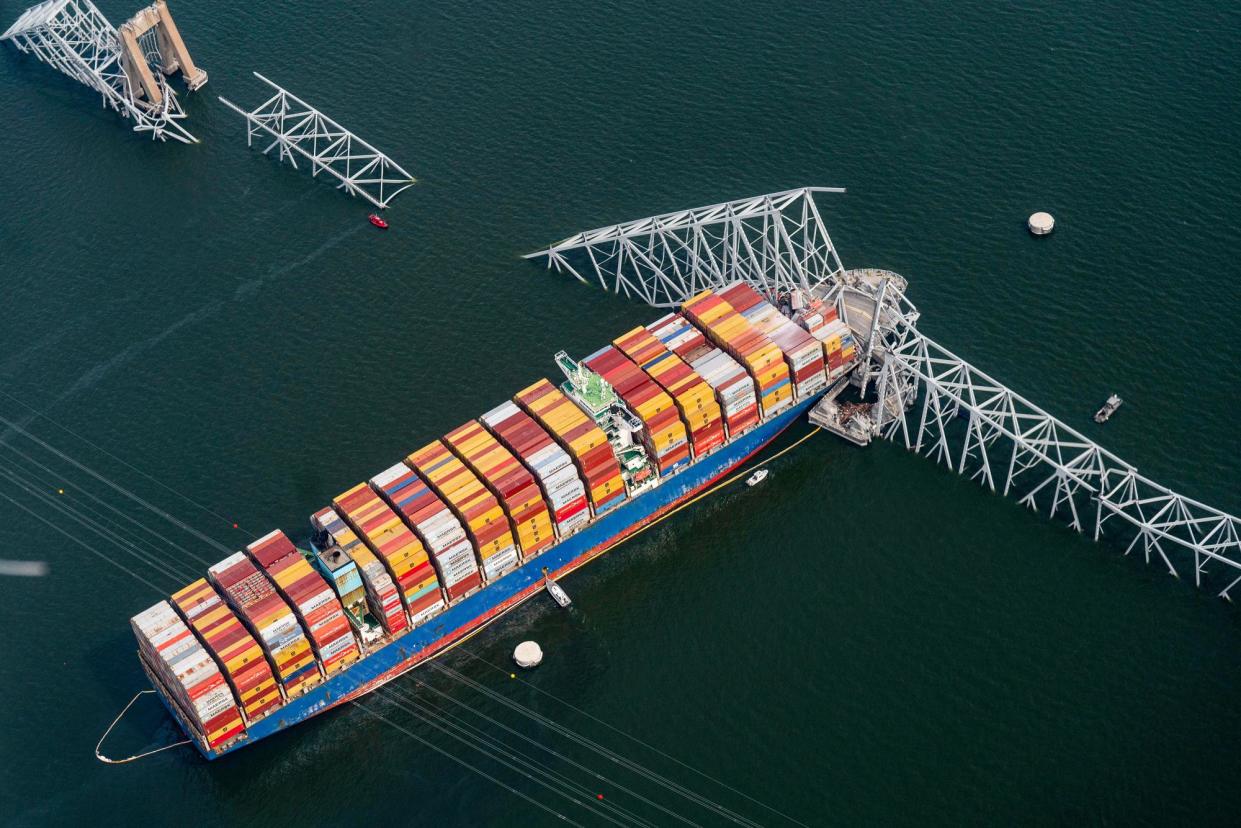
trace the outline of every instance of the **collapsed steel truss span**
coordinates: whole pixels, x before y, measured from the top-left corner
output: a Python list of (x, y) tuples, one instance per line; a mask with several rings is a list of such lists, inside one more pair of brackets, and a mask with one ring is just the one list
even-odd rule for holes
[(660, 307), (678, 304), (702, 290), (743, 278), (773, 297), (794, 287), (810, 289), (834, 302), (859, 341), (865, 359), (854, 375), (855, 384), (874, 399), (866, 428), (947, 465), (951, 469), (1099, 540), (1105, 535), (1179, 577), (1192, 570), (1194, 583), (1227, 599), (1241, 581), (1241, 519), (1174, 492), (1139, 473), (1137, 469), (918, 331), (919, 310), (905, 297), (906, 280), (885, 270), (844, 270), (812, 200), (822, 188), (805, 188), (649, 218), (578, 234), (526, 258), (546, 256), (550, 265), (589, 282), (564, 256), (573, 251), (583, 252), (588, 270), (603, 287)]
[(413, 177), (386, 155), (301, 99), (256, 72), (254, 76), (277, 91), (273, 96), (253, 110), (247, 111), (221, 97), (223, 103), (247, 119), (247, 145), (253, 145), (254, 136), (264, 133), (275, 139), (262, 152), (278, 147), (280, 160), (288, 160), (296, 169), (298, 156), (309, 162), (314, 176), (324, 172), (337, 179), (339, 188), (368, 200), (377, 207), (386, 209), (391, 199), (414, 183)]
[[(141, 54), (127, 56), (117, 30), (89, 0), (47, 0), (26, 10), (0, 38), (11, 41), (20, 51), (31, 54), (66, 75), (99, 92), (104, 104), (135, 122), (134, 130), (162, 140), (170, 138), (186, 143), (198, 142), (178, 121), (186, 118), (177, 97), (161, 71), (149, 72), (146, 63), (153, 61), (171, 69), (177, 64), (160, 56), (158, 40), (150, 36), (132, 44)], [(128, 60), (132, 70), (141, 68), (148, 88), (144, 91), (142, 82), (127, 73), (125, 64)], [(205, 82), (205, 72), (191, 80), (193, 89)]]
[(580, 233), (525, 258), (548, 258), (548, 267), (569, 272), (582, 282), (589, 282), (573, 263), (579, 253), (603, 289), (636, 297), (655, 307), (671, 307), (702, 290), (741, 278), (765, 289), (813, 288), (842, 271), (842, 266), (813, 199), (815, 192), (844, 192), (836, 188), (807, 187), (632, 221)]
[(1125, 554), (1139, 551), (1148, 563), (1156, 559), (1178, 578), (1191, 569), (1196, 586), (1212, 586), (1226, 599), (1241, 580), (1241, 519), (1181, 495), (1140, 474), (1136, 468), (927, 337), (896, 312), (896, 326), (883, 329), (883, 342), (876, 344), (878, 405), (874, 407), (876, 426), (886, 436), (1002, 494), (1017, 497), (1024, 506), (1067, 521), (1076, 531), (1090, 531), (1098, 541), (1107, 531), (1126, 543)]

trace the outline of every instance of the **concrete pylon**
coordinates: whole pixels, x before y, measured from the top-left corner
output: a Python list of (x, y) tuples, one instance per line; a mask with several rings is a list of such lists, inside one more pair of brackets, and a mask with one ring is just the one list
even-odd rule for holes
[(200, 88), (207, 82), (207, 73), (195, 65), (164, 0), (157, 0), (153, 4), (140, 10), (117, 29), (122, 53), (122, 63), (134, 97), (143, 96), (153, 106), (161, 106), (163, 95), (139, 43), (139, 38), (154, 29), (162, 64), (159, 69), (165, 76), (180, 71), (192, 92)]

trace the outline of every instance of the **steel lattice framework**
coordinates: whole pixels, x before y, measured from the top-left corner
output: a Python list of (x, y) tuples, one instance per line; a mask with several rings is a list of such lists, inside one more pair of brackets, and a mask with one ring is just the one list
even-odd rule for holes
[(673, 307), (699, 292), (740, 278), (767, 289), (814, 288), (843, 270), (812, 196), (817, 192), (845, 192), (837, 188), (807, 187), (662, 215), (583, 232), (529, 255), (525, 258), (548, 258), (548, 267), (569, 272), (582, 282), (589, 282), (572, 261), (581, 257), (602, 287), (658, 307)]
[(263, 133), (275, 139), (262, 152), (278, 147), (280, 160), (288, 160), (296, 169), (298, 156), (309, 162), (314, 177), (323, 171), (338, 180), (338, 188), (365, 199), (381, 209), (387, 207), (392, 198), (415, 183), (414, 178), (386, 155), (295, 95), (255, 72), (257, 78), (277, 91), (273, 96), (253, 110), (247, 111), (221, 97), (222, 102), (246, 118), (248, 124), (247, 141), (251, 146), (255, 136)]
[[(1125, 555), (1138, 551), (1148, 563), (1155, 559), (1178, 578), (1192, 569), (1194, 583), (1227, 598), (1241, 580), (1241, 519), (1176, 493), (1140, 474), (1137, 469), (918, 331), (919, 312), (905, 296), (905, 279), (884, 270), (843, 270), (813, 203), (813, 194), (822, 188), (807, 188), (650, 218), (579, 234), (531, 256), (547, 256), (550, 264), (588, 281), (564, 259), (564, 253), (581, 249), (601, 286), (660, 307), (678, 304), (702, 290), (743, 278), (771, 297), (794, 285), (812, 288), (835, 303), (859, 340), (865, 358), (855, 375), (856, 384), (874, 392), (870, 429), (1034, 509), (1101, 540), (1105, 534), (1125, 545)], [(793, 225), (801, 236), (775, 229), (786, 209), (795, 204)], [(740, 228), (754, 219), (765, 232), (753, 234)], [(822, 239), (818, 242), (789, 243), (799, 238)]]
[(26, 10), (0, 38), (12, 41), (21, 52), (30, 53), (63, 73), (100, 93), (104, 104), (135, 122), (134, 130), (162, 140), (170, 138), (187, 143), (198, 142), (178, 121), (185, 117), (175, 93), (159, 71), (153, 74), (162, 94), (162, 100), (154, 105), (142, 99), (139, 89), (125, 74), (121, 61), (121, 50), (117, 30), (89, 0), (47, 0)]
[(1241, 579), (1241, 519), (1179, 494), (1146, 477), (1133, 466), (919, 332), (908, 319), (909, 304), (900, 295), (888, 308), (888, 323), (873, 351), (879, 404), (874, 407), (876, 425), (884, 435), (1004, 495), (1018, 497), (1022, 504), (1100, 539), (1107, 528), (1126, 543), (1125, 555), (1138, 550), (1149, 564), (1155, 558), (1178, 578), (1192, 569), (1195, 585), (1205, 587), (1207, 578), (1225, 599)]

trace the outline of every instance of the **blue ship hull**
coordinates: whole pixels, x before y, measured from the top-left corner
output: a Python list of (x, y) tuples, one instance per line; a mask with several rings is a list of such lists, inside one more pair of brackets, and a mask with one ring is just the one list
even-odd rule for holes
[[(823, 391), (802, 400), (668, 478), (655, 487), (621, 503), (569, 537), (420, 626), (395, 639), (257, 722), (251, 724), (242, 738), (214, 750), (207, 748), (197, 736), (192, 740), (205, 757), (213, 760), (363, 695), (437, 655), (538, 593), (543, 587), (544, 571), (558, 578), (607, 551), (611, 546), (677, 506), (733, 470), (768, 444), (806, 412), (823, 395)], [(153, 676), (161, 700), (189, 735), (194, 733)]]

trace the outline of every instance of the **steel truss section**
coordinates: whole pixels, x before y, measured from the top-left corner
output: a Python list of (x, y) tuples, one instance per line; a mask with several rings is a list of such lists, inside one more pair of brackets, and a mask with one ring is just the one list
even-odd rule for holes
[(1217, 589), (1220, 596), (1231, 600), (1230, 592), (1241, 580), (1241, 519), (1178, 494), (1140, 474), (1136, 468), (917, 331), (901, 319), (885, 332), (885, 343), (877, 350), (880, 403), (874, 416), (884, 435), (965, 475), (1048, 516), (1062, 519), (1079, 532), (1090, 531), (1098, 541), (1108, 526), (1122, 543), (1126, 541), (1125, 555), (1138, 551), (1148, 563), (1155, 559), (1177, 578), (1191, 570), (1196, 587)]
[(117, 31), (89, 0), (47, 0), (26, 10), (0, 38), (11, 41), (23, 53), (30, 53), (59, 71), (99, 92), (104, 104), (135, 122), (134, 130), (162, 140), (170, 138), (186, 143), (197, 143), (196, 139), (177, 121), (186, 118), (176, 95), (161, 72), (153, 73), (162, 98), (156, 105), (144, 100), (138, 88), (126, 75), (121, 63), (121, 48)]
[(253, 110), (246, 111), (222, 97), (220, 101), (245, 117), (248, 123), (247, 142), (251, 146), (256, 135), (265, 134), (275, 139), (262, 152), (278, 147), (280, 160), (288, 160), (296, 169), (299, 156), (309, 162), (314, 177), (323, 171), (338, 180), (338, 188), (365, 199), (379, 208), (386, 208), (394, 197), (415, 183), (414, 178), (386, 155), (304, 101), (255, 71), (254, 76), (276, 90), (276, 94)]
[[(836, 306), (859, 341), (863, 358), (854, 382), (875, 395), (869, 432), (882, 434), (1036, 510), (1101, 539), (1104, 533), (1126, 545), (1125, 555), (1138, 551), (1148, 563), (1155, 559), (1178, 578), (1192, 568), (1194, 583), (1227, 599), (1241, 581), (1241, 519), (1176, 493), (1141, 475), (1137, 469), (919, 332), (919, 310), (905, 297), (906, 279), (884, 270), (844, 270), (814, 204), (813, 194), (825, 188), (804, 188), (634, 221), (578, 234), (525, 258), (548, 258), (548, 266), (657, 307), (675, 306), (699, 292), (742, 278), (770, 297), (794, 287), (810, 288)], [(581, 271), (568, 259), (571, 253), (586, 257)]]
[(606, 290), (637, 298), (655, 307), (677, 306), (705, 288), (717, 288), (740, 278), (773, 294), (797, 287), (809, 290), (837, 277), (844, 271), (813, 199), (816, 192), (845, 192), (840, 188), (806, 187), (647, 218), (580, 233), (524, 257), (529, 259), (547, 257), (549, 268), (570, 273), (585, 284), (595, 280)]

